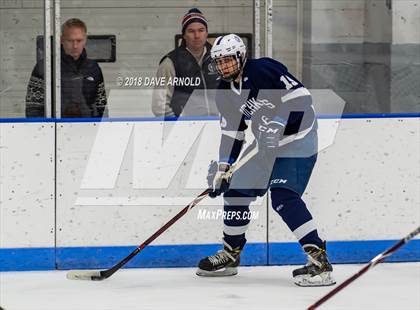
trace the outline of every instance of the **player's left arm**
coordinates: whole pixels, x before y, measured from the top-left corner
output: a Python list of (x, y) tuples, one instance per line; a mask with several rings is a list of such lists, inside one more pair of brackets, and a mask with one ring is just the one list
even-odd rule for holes
[(277, 105), (275, 112), (271, 116), (265, 115), (262, 116), (258, 125), (259, 142), (269, 148), (277, 148), (298, 139), (305, 137), (312, 129), (315, 123), (315, 112), (313, 107), (311, 94), (304, 86), (304, 85), (286, 70), (279, 70), (276, 72), (277, 78), (273, 79), (275, 82), (273, 87), (278, 95), (276, 99)]
[(313, 106), (312, 97), (310, 93), (300, 81), (287, 71), (280, 76), (280, 88), (285, 90), (284, 95), (282, 92), (281, 103), (278, 107), (278, 113), (286, 122), (282, 138), (290, 140), (290, 141), (303, 138), (305, 136), (311, 131), (315, 124), (315, 111)]

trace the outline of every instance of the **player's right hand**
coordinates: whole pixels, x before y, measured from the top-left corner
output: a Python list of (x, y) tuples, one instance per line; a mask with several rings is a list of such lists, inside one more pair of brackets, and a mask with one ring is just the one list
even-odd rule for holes
[(228, 190), (230, 185), (231, 175), (232, 175), (230, 171), (231, 166), (227, 163), (219, 163), (215, 161), (212, 161), (209, 166), (207, 179), (209, 187), (213, 190), (208, 194), (211, 198), (215, 198)]

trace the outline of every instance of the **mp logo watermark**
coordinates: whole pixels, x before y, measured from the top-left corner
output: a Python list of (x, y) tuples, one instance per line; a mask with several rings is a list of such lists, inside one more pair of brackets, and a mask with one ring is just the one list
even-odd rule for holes
[[(97, 129), (92, 147), (88, 151), (87, 162), (83, 171), (76, 200), (77, 205), (147, 206), (156, 205), (164, 206), (187, 205), (199, 192), (208, 187), (206, 178), (209, 164), (213, 160), (217, 159), (221, 135), (220, 120), (217, 116), (210, 119), (187, 116), (175, 120), (153, 119), (142, 121), (101, 122)], [(313, 104), (316, 115), (332, 115), (333, 117), (318, 120), (318, 152), (332, 145), (341, 120), (340, 116), (344, 108), (344, 101), (332, 91), (326, 90), (320, 91), (312, 90)], [(262, 127), (269, 123), (267, 111), (275, 104), (274, 99), (285, 95), (277, 90), (264, 90), (260, 95), (266, 97), (258, 99), (263, 105), (252, 105), (252, 114), (258, 115), (258, 110), (267, 109), (262, 116), (255, 117), (256, 121), (262, 120)], [(300, 106), (286, 105), (282, 113), (282, 119), (289, 120)], [(246, 141), (250, 145), (254, 137), (249, 125)], [(300, 118), (301, 124), (310, 123), (305, 112)], [(206, 91), (206, 99), (215, 98), (217, 94)], [(221, 205), (219, 200), (206, 200), (208, 204)], [(292, 141), (291, 135), (283, 139), (287, 142), (281, 147), (287, 147), (288, 140)], [(272, 183), (286, 183), (288, 180), (276, 179)], [(205, 218), (209, 218), (208, 214), (201, 214)], [(195, 104), (195, 99), (187, 105)], [(205, 96), (199, 93), (195, 97)], [(242, 114), (239, 110), (234, 113)], [(298, 132), (300, 127), (295, 125)], [(294, 155), (287, 152), (287, 156)], [(231, 117), (238, 119), (237, 115)], [(216, 215), (222, 217), (226, 215)]]

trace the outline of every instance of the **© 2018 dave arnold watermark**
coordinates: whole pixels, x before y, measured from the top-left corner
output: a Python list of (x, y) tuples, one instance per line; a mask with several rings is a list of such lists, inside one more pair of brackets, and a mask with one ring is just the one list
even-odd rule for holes
[(122, 87), (131, 87), (135, 86), (154, 87), (179, 86), (185, 86), (198, 87), (201, 83), (201, 78), (199, 77), (191, 78), (193, 77), (172, 77), (166, 78), (166, 77), (130, 76), (125, 77), (119, 76), (116, 79), (117, 86)]

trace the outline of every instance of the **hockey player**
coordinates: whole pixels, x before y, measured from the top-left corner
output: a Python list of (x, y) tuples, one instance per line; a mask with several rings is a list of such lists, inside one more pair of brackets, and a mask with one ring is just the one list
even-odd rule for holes
[[(297, 238), (308, 258), (308, 264), (293, 271), (294, 282), (300, 286), (323, 286), (336, 284), (331, 275), (332, 267), (327, 258), (325, 241), (320, 239), (311, 215), (301, 197), (307, 185), (317, 157), (317, 125), (310, 93), (287, 69), (284, 65), (270, 58), (246, 59), (246, 47), (240, 38), (234, 33), (216, 38), (211, 51), (214, 66), (222, 80), (216, 98), (217, 106), (221, 115), (221, 139), (218, 162), (212, 162), (209, 168), (208, 182), (213, 191), (208, 195), (213, 198), (222, 194), (224, 198), (224, 211), (242, 214), (249, 211), (249, 204), (259, 196), (263, 196), (269, 188), (273, 207)], [(245, 233), (250, 220), (245, 217), (237, 216), (233, 218), (224, 218), (223, 242), (224, 248), (215, 254), (202, 259), (198, 265), (197, 276), (225, 276), (236, 275), (240, 260), (240, 254), (246, 242)], [(245, 131), (249, 125), (255, 139), (251, 147), (258, 146), (258, 154), (231, 175), (229, 171), (239, 156), (244, 143)]]

